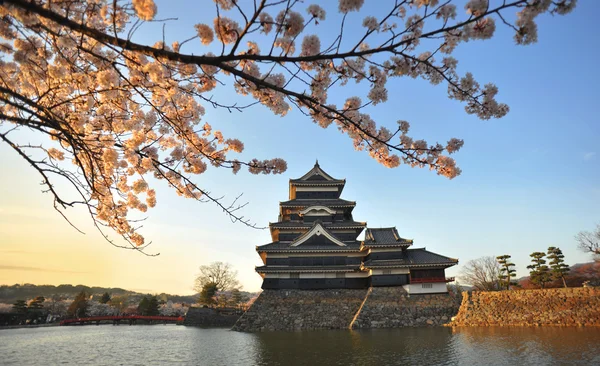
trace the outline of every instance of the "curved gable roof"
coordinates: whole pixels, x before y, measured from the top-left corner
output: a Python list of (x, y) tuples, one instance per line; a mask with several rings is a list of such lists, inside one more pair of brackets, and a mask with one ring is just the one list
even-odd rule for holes
[(294, 240), (292, 241), (291, 246), (293, 247), (298, 246), (304, 243), (314, 244), (315, 241), (317, 241), (321, 244), (327, 244), (329, 243), (344, 247), (347, 245), (336, 237), (323, 226), (321, 222), (317, 220), (314, 224), (311, 229)]
[(290, 179), (290, 183), (295, 184), (337, 184), (345, 184), (345, 179), (340, 180), (334, 178), (323, 170), (319, 165), (317, 161), (311, 170), (305, 174), (301, 177), (296, 179)]

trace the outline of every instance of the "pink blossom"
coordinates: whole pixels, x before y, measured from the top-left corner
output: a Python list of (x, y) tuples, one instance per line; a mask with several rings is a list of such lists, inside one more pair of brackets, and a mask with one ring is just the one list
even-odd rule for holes
[(234, 151), (238, 153), (241, 153), (242, 152), (244, 148), (244, 144), (240, 141), (237, 139), (227, 139), (225, 142), (229, 147), (232, 151)]
[(255, 55), (253, 54), (258, 54), (260, 53), (260, 49), (257, 43), (255, 42), (247, 42), (248, 48), (248, 49), (247, 53), (250, 54)]
[(449, 154), (451, 154), (457, 151), (464, 145), (464, 141), (460, 139), (454, 138), (453, 138), (449, 140), (447, 144), (446, 149)]
[(436, 17), (438, 19), (442, 18), (444, 21), (448, 21), (450, 19), (455, 19), (456, 17), (456, 6), (453, 4), (447, 4), (440, 7)]
[(208, 25), (204, 24), (196, 24), (195, 27), (202, 43), (203, 45), (207, 45), (211, 43), (214, 39), (214, 35), (213, 31)]
[(423, 6), (428, 6), (433, 8), (434, 7), (438, 4), (438, 0), (415, 0), (415, 5), (416, 3), (417, 8), (419, 8)]
[(339, 0), (339, 4), (338, 8), (341, 13), (347, 13), (353, 11), (359, 11), (362, 6), (364, 2), (364, 0)]
[(313, 17), (323, 21), (325, 18), (326, 13), (325, 12), (320, 6), (315, 4), (311, 4), (307, 9), (307, 13), (309, 14)]
[(568, 14), (569, 13), (575, 8), (577, 0), (562, 0), (555, 4), (555, 6), (554, 13), (562, 15)]
[(143, 20), (149, 21), (153, 19), (157, 12), (157, 8), (153, 0), (132, 0), (132, 4), (135, 12), (138, 17)]
[(218, 39), (225, 44), (234, 43), (238, 38), (241, 30), (238, 23), (226, 17), (221, 16), (214, 19), (214, 29)]
[(279, 174), (287, 170), (287, 164), (284, 160), (280, 159), (275, 159), (260, 161), (254, 158), (250, 163), (249, 172), (253, 174)]
[(477, 17), (483, 14), (488, 11), (487, 10), (489, 5), (488, 0), (469, 0), (465, 6), (465, 10), (468, 12), (466, 13)]
[(496, 28), (494, 19), (491, 17), (487, 17), (474, 22), (469, 24), (463, 28), (463, 38), (466, 42), (471, 39), (488, 39), (492, 37), (494, 33)]
[(132, 186), (133, 191), (137, 194), (145, 191), (148, 189), (148, 185), (144, 180), (140, 179), (134, 182)]
[(369, 31), (373, 31), (378, 30), (380, 26), (379, 23), (376, 18), (372, 16), (367, 16), (369, 17), (365, 17), (363, 21), (363, 27), (366, 27)]
[(292, 55), (295, 51), (295, 45), (294, 41), (290, 38), (277, 38), (274, 43), (274, 46), (277, 47), (281, 48), (284, 54)]
[(399, 127), (398, 127), (400, 131), (404, 134), (408, 133), (410, 126), (409, 122), (401, 120), (397, 121)]
[(235, 3), (238, 0), (214, 0), (214, 2), (218, 4), (223, 10), (229, 10), (233, 8)]
[(267, 34), (272, 30), (273, 23), (273, 19), (269, 14), (265, 12), (261, 12), (259, 16), (259, 18), (262, 28), (261, 32)]
[(377, 105), (379, 103), (387, 101), (388, 96), (386, 88), (378, 86), (376, 86), (371, 89), (368, 95), (368, 97), (373, 103), (373, 105)]
[(295, 37), (303, 31), (304, 27), (304, 19), (300, 13), (293, 11), (287, 11), (282, 10), (276, 17), (276, 21), (280, 30), (281, 28), (285, 37), (289, 37), (291, 38)]
[(444, 156), (440, 155), (437, 159), (436, 164), (438, 167), (438, 175), (442, 175), (447, 177), (451, 179), (461, 174), (461, 169), (456, 166), (455, 160), (449, 157)]
[(237, 174), (241, 168), (241, 165), (239, 161), (235, 160), (234, 160), (232, 164), (232, 170), (233, 174)]
[(55, 148), (49, 148), (47, 151), (48, 155), (51, 159), (58, 160), (64, 160), (64, 152), (61, 151)]
[(302, 44), (302, 50), (300, 54), (300, 56), (311, 56), (319, 54), (320, 50), (320, 41), (318, 36), (314, 35), (308, 35), (304, 37)]

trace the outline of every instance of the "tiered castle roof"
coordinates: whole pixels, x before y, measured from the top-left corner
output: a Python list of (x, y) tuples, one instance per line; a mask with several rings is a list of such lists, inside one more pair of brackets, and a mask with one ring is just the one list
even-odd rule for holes
[(414, 241), (400, 237), (395, 227), (391, 227), (389, 228), (367, 228), (365, 235), (365, 239), (364, 243), (365, 247), (371, 248), (388, 247), (409, 247)]
[(402, 253), (402, 258), (385, 260), (379, 259), (368, 259), (362, 264), (366, 268), (403, 268), (432, 267), (442, 267), (444, 268), (452, 266), (458, 263), (458, 259), (451, 258), (428, 251), (424, 248), (415, 248), (413, 249), (408, 249)]
[[(366, 222), (355, 221), (351, 214), (357, 203), (340, 198), (346, 179), (336, 179), (324, 171), (317, 162), (311, 170), (298, 179), (289, 179), (289, 200), (279, 203), (279, 220), (269, 224), (273, 242), (255, 247), (265, 265), (256, 267), (256, 271), (269, 278), (269, 286), (297, 286), (298, 278), (316, 282), (303, 282), (307, 286), (322, 286), (321, 280), (310, 277), (289, 277), (293, 274), (306, 273), (322, 273), (328, 281), (334, 281), (325, 273), (336, 272), (333, 278), (345, 278), (346, 273), (355, 273), (348, 278), (346, 284), (356, 287), (371, 282), (360, 282), (377, 269), (397, 269), (404, 277), (393, 278), (396, 284), (409, 283), (411, 275), (406, 269), (424, 268), (428, 269), (445, 268), (457, 264), (458, 260), (433, 253), (423, 249), (409, 249), (414, 240), (401, 237), (395, 227), (379, 228), (368, 228)], [(365, 228), (365, 238), (361, 241), (356, 239)]]

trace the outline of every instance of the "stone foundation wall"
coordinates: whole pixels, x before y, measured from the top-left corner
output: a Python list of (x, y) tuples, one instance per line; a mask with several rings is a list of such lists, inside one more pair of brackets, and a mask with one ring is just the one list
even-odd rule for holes
[(600, 326), (600, 288), (589, 287), (591, 288), (574, 288), (504, 291), (496, 292), (482, 292), (464, 293), (460, 311), (450, 325), (455, 326), (581, 326)]
[(236, 323), (233, 330), (250, 332), (288, 330), (382, 328), (409, 326), (429, 326), (446, 324), (458, 311), (459, 303), (450, 294), (410, 295), (401, 287), (375, 287), (370, 289), (354, 290), (350, 289), (330, 290), (264, 290), (251, 307)]
[(351, 289), (329, 290), (291, 290), (264, 290), (255, 301), (249, 310), (245, 312), (235, 325), (232, 330), (252, 332), (265, 331), (290, 330), (335, 329), (348, 328), (364, 299), (367, 292), (366, 289), (355, 290)]
[(451, 294), (436, 294), (410, 295), (401, 287), (374, 287), (369, 295), (355, 321), (352, 325), (352, 329), (365, 328), (388, 328), (422, 326), (438, 326), (448, 323), (457, 312), (460, 304)]
[(187, 312), (184, 320), (183, 325), (190, 326), (219, 327), (230, 327), (234, 325), (239, 318), (239, 315), (229, 315), (219, 314), (216, 310), (208, 308), (202, 308), (190, 307)]

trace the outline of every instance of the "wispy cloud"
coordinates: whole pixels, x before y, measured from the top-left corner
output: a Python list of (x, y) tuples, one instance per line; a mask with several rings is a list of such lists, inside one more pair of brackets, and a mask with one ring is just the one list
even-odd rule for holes
[(596, 152), (587, 152), (583, 155), (583, 159), (586, 161), (589, 161), (595, 158), (596, 154)]
[(0, 265), (0, 270), (4, 270), (25, 271), (48, 272), (59, 273), (70, 273), (74, 274), (75, 273), (79, 274), (83, 273), (87, 273), (88, 272), (74, 271), (64, 270), (58, 269), (44, 268), (38, 267), (18, 266), (4, 265)]

